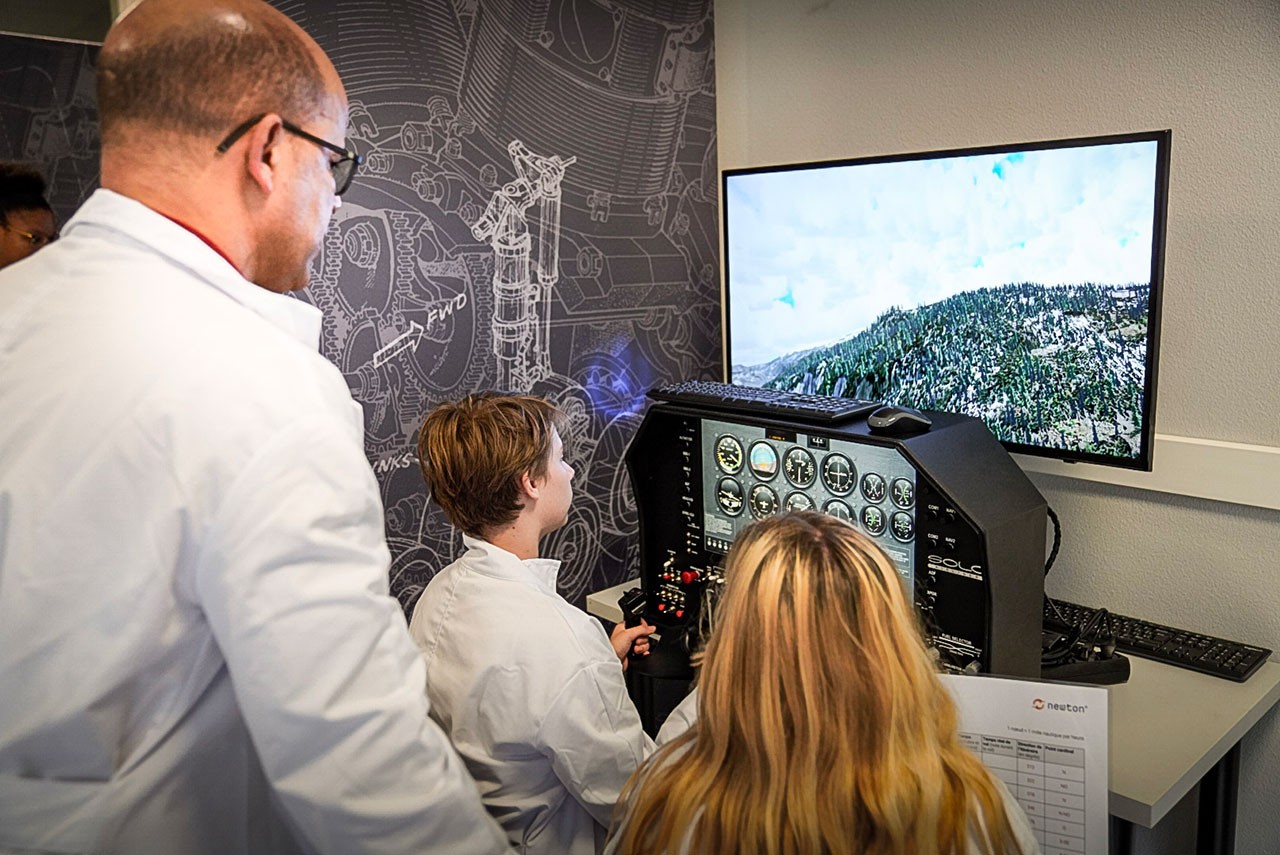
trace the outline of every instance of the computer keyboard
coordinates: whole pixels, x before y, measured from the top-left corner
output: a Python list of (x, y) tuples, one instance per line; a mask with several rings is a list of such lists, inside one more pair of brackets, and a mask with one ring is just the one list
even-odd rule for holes
[(649, 390), (648, 397), (661, 401), (710, 406), (731, 411), (777, 415), (829, 423), (841, 422), (867, 413), (879, 407), (880, 402), (795, 392), (749, 387), (710, 381), (694, 380), (660, 386)]
[[(1238, 682), (1244, 682), (1268, 659), (1272, 651), (1265, 648), (1170, 627), (1131, 617), (1110, 613), (1109, 629), (1116, 639), (1116, 649), (1122, 652)], [(1083, 625), (1098, 609), (1046, 597), (1044, 611), (1044, 628), (1060, 631)]]

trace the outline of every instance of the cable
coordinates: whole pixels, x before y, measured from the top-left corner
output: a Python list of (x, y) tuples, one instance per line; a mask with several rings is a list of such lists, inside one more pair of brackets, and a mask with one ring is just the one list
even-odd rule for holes
[(1112, 628), (1112, 618), (1110, 612), (1106, 609), (1098, 609), (1090, 618), (1081, 632), (1082, 640), (1092, 648), (1091, 654), (1103, 658), (1109, 658), (1114, 654), (1116, 645), (1115, 637)]
[[(1095, 610), (1084, 623), (1074, 624), (1066, 619), (1055, 601), (1045, 595), (1046, 606), (1056, 617), (1059, 624), (1071, 628), (1042, 649), (1041, 663), (1043, 669), (1074, 667), (1072, 679), (1084, 679), (1079, 668), (1086, 667), (1091, 671), (1111, 674), (1113, 669), (1107, 663), (1113, 662), (1116, 655), (1116, 642), (1112, 626), (1112, 617), (1106, 609)], [(1046, 506), (1048, 518), (1053, 523), (1053, 542), (1045, 563), (1044, 572), (1046, 579), (1059, 553), (1062, 537), (1060, 520), (1051, 507)], [(1099, 682), (1117, 682), (1116, 678)], [(1123, 678), (1127, 680), (1127, 669)]]
[[(1058, 517), (1052, 508), (1046, 505), (1048, 517), (1053, 525), (1053, 542), (1045, 564), (1044, 574), (1046, 578), (1057, 558), (1061, 544), (1062, 537), (1061, 532), (1061, 525)], [(1045, 599), (1051, 609), (1063, 625), (1069, 623), (1061, 613), (1054, 601), (1046, 595)]]
[(1057, 557), (1061, 543), (1061, 527), (1060, 522), (1052, 507), (1046, 506), (1048, 516), (1054, 527), (1054, 540), (1049, 555), (1046, 560), (1045, 568), (1044, 572), (1046, 577), (1051, 569)]

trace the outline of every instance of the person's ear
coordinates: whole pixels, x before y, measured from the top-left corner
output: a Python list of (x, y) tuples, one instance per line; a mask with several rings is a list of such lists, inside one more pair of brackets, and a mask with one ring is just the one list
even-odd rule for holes
[(536, 478), (531, 472), (524, 472), (521, 477), (521, 489), (524, 496), (531, 500), (536, 500), (540, 497), (541, 479)]
[(246, 168), (250, 177), (264, 194), (269, 194), (273, 191), (281, 154), (281, 148), (285, 134), (281, 117), (276, 114), (268, 114), (248, 132), (248, 144), (246, 148)]

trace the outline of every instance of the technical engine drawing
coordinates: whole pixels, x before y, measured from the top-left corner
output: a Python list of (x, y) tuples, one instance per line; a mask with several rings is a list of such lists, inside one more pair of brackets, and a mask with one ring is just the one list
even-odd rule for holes
[[(426, 493), (415, 455), (417, 428), (433, 406), (475, 391), (501, 389), (544, 395), (571, 420), (565, 451), (577, 472), (571, 519), (544, 547), (563, 562), (558, 588), (571, 601), (636, 575), (636, 511), (622, 459), (653, 384), (718, 374), (720, 363), (714, 56), (711, 0), (269, 0), (317, 39), (341, 75), (349, 96), (348, 141), (365, 163), (335, 213), (301, 298), (324, 311), (320, 350), (339, 368), (364, 412), (366, 450), (385, 502), (392, 593), (409, 609), (426, 582), (460, 552), (460, 539)], [(44, 164), (56, 212), (63, 221), (97, 185), (97, 118), (92, 69), (97, 47), (0, 35), (0, 156)]]
[(635, 510), (621, 458), (645, 406), (645, 390), (661, 382), (718, 374), (720, 361), (713, 31), (710, 0), (421, 0), (271, 0), (315, 36), (337, 66), (350, 95), (349, 142), (367, 161), (337, 212), (304, 296), (325, 311), (321, 350), (340, 367), (365, 413), (366, 449), (382, 488), (392, 555), (391, 588), (407, 609), (432, 575), (460, 553), (460, 540), (426, 494), (416, 460), (416, 431), (432, 406), (490, 388), (544, 395), (567, 413), (572, 426), (565, 453), (577, 471), (570, 521), (545, 544), (546, 554), (563, 559), (559, 589), (571, 601), (635, 575)]
[[(536, 382), (551, 376), (549, 341), (551, 291), (559, 278), (559, 258), (561, 183), (565, 170), (577, 159), (534, 155), (518, 139), (507, 146), (518, 177), (494, 192), (482, 216), (471, 228), (477, 239), (490, 241), (495, 257), (493, 335), (499, 389), (528, 392)], [(527, 211), (536, 204), (535, 230), (531, 234)], [(536, 264), (532, 254), (536, 246)]]

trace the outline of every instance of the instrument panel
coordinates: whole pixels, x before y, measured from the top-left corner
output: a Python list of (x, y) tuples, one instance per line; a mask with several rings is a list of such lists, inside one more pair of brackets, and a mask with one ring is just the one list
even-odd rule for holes
[(873, 445), (794, 430), (710, 419), (701, 420), (702, 460), (715, 461), (712, 467), (703, 467), (703, 529), (707, 551), (724, 554), (739, 532), (749, 523), (784, 511), (818, 510), (849, 521), (878, 543), (893, 561), (905, 583), (911, 586), (915, 574), (916, 496), (916, 471), (897, 448)]
[(650, 407), (626, 454), (640, 521), (641, 587), (633, 616), (659, 627), (662, 648), (684, 663), (713, 630), (715, 605), (725, 580), (724, 557), (740, 533), (755, 521), (794, 509), (812, 509), (848, 520), (890, 558), (916, 608), (928, 641), (944, 670), (1039, 676), (1046, 502), (982, 422), (959, 414), (933, 413), (931, 430), (901, 437), (874, 435), (863, 421), (834, 425), (787, 418), (728, 412), (712, 407), (660, 403)]

